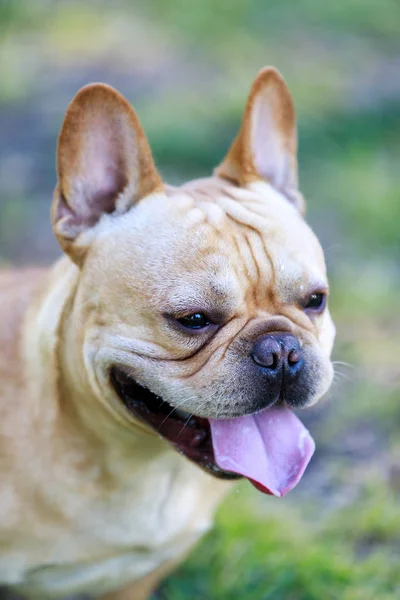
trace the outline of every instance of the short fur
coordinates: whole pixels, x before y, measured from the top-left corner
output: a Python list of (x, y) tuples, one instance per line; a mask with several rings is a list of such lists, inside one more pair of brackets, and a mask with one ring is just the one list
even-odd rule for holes
[[(248, 347), (262, 332), (289, 331), (300, 340), (308, 361), (306, 404), (314, 403), (328, 388), (332, 379), (331, 352), (335, 330), (328, 311), (310, 318), (297, 302), (308, 290), (327, 285), (323, 254), (318, 241), (302, 218), (303, 202), (297, 187), (296, 134), (293, 105), (283, 78), (271, 67), (260, 72), (250, 93), (241, 130), (225, 160), (213, 176), (175, 188), (162, 184), (138, 118), (125, 99), (110, 87), (96, 83), (81, 90), (68, 109), (59, 140), (57, 160), (59, 178), (52, 211), (53, 228), (65, 255), (51, 270), (12, 271), (0, 273), (0, 581), (35, 600), (81, 593), (110, 600), (144, 600), (160, 579), (176, 565), (212, 523), (213, 513), (231, 484), (212, 477), (177, 452), (125, 408), (110, 383), (110, 366), (123, 365), (138, 381), (171, 404), (205, 417), (226, 417), (253, 411), (264, 392), (247, 359)], [(185, 335), (165, 316), (205, 310), (216, 311), (223, 325), (214, 334)]]

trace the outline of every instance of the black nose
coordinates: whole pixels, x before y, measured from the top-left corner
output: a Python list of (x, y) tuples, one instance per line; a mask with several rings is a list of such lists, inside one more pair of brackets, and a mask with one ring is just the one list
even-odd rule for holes
[(286, 333), (265, 335), (255, 342), (251, 354), (254, 361), (261, 366), (276, 374), (284, 370), (286, 375), (293, 376), (301, 369), (303, 362), (301, 346), (297, 338), (290, 334)]

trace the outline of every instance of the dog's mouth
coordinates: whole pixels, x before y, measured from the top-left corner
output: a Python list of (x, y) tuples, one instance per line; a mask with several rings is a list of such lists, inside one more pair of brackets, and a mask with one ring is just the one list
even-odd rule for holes
[(118, 395), (128, 410), (136, 417), (143, 421), (161, 436), (169, 441), (176, 449), (180, 453), (216, 477), (224, 479), (240, 479), (241, 475), (221, 469), (217, 464), (215, 459), (211, 435), (210, 423), (208, 419), (195, 416), (187, 413), (170, 405), (159, 396), (139, 384), (132, 378), (119, 369), (114, 367), (111, 372), (111, 382)]
[(290, 409), (282, 402), (257, 413), (228, 419), (208, 419), (189, 414), (171, 405), (138, 383), (118, 367), (111, 370), (111, 382), (121, 401), (134, 416), (147, 424), (158, 434), (170, 442), (177, 451), (216, 477), (227, 479), (234, 479), (245, 477), (262, 492), (282, 497), (299, 482), (314, 451), (315, 444), (308, 431)]

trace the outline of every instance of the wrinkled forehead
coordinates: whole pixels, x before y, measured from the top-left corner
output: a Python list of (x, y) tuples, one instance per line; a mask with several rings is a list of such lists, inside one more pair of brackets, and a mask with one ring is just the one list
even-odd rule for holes
[(288, 277), (302, 279), (306, 278), (325, 279), (325, 264), (322, 250), (317, 239), (296, 208), (281, 194), (265, 182), (256, 182), (244, 189), (230, 184), (218, 178), (209, 178), (191, 182), (179, 188), (168, 188), (169, 199), (186, 202), (189, 208), (187, 212), (188, 226), (200, 231), (202, 226), (211, 233), (207, 238), (210, 248), (218, 249), (220, 256), (237, 257), (236, 263), (243, 266), (251, 280), (253, 275), (263, 276), (265, 281), (281, 272), (281, 279)]
[(185, 308), (192, 300), (193, 308), (211, 295), (224, 303), (237, 303), (248, 287), (267, 288), (272, 284), (284, 292), (294, 287), (325, 285), (325, 269), (322, 251), (315, 236), (294, 207), (282, 196), (266, 183), (255, 183), (248, 189), (238, 188), (215, 178), (191, 182), (181, 187), (167, 187), (167, 195), (157, 195), (146, 199), (128, 214), (121, 217), (123, 222), (119, 229), (116, 242), (121, 249), (124, 272), (132, 284), (134, 280), (143, 282), (143, 271), (146, 271), (146, 285), (155, 300), (169, 298), (174, 307), (184, 298)]

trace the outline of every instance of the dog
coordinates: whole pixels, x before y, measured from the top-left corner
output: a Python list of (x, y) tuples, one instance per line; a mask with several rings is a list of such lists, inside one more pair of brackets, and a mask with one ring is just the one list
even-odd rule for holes
[(91, 84), (81, 89), (68, 107), (59, 138), (57, 154), (58, 179), (52, 207), (52, 226), (64, 255), (51, 269), (4, 271), (0, 274), (0, 540), (0, 583), (31, 599), (60, 598), (77, 594), (105, 600), (144, 600), (211, 526), (214, 511), (237, 477), (245, 477), (262, 492), (282, 496), (298, 482), (314, 450), (313, 439), (291, 409), (312, 405), (327, 391), (334, 375), (330, 358), (335, 332), (327, 305), (328, 286), (323, 251), (303, 217), (304, 201), (298, 188), (296, 124), (292, 99), (282, 76), (273, 68), (262, 69), (251, 87), (240, 130), (226, 157), (211, 176), (176, 187), (165, 185), (156, 169), (145, 134), (132, 107), (115, 89), (103, 84)]

